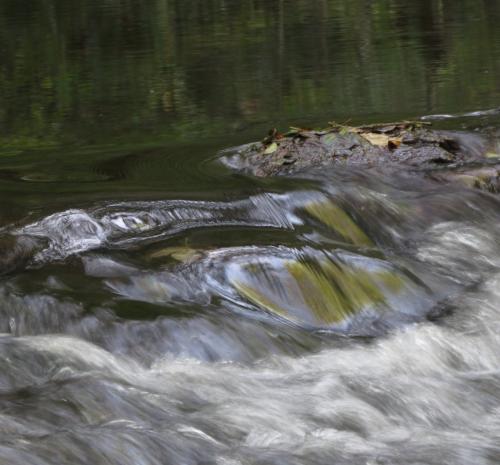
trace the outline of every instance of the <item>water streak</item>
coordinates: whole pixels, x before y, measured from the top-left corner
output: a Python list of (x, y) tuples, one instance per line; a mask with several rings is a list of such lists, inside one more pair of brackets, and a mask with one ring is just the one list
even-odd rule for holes
[(500, 260), (498, 198), (465, 188), (454, 191), (392, 176), (324, 172), (304, 180), (314, 187), (258, 195), (234, 201), (151, 201), (102, 204), (52, 213), (38, 220), (2, 229), (3, 241), (31, 254), (18, 255), (25, 268), (10, 267), (0, 282), (0, 464), (90, 463), (129, 464), (357, 464), (460, 465), (496, 463), (500, 452), (500, 372), (497, 355), (500, 348)]

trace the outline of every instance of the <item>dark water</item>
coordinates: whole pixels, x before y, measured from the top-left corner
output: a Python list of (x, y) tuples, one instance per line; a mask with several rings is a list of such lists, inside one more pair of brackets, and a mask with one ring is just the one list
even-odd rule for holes
[(215, 159), (221, 149), (257, 140), (271, 127), (426, 118), (440, 127), (467, 130), (488, 141), (490, 154), (500, 154), (500, 3), (488, 1), (314, 0), (101, 1), (1, 0), (0, 11), (0, 465), (305, 464), (485, 464), (500, 463), (500, 197), (463, 187), (442, 186), (378, 171), (340, 170), (310, 173), (294, 179), (259, 180), (231, 173)]

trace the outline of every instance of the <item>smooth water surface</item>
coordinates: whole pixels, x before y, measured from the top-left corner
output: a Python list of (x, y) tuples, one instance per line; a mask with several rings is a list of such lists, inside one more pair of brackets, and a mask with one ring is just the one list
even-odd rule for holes
[(307, 173), (292, 179), (256, 179), (234, 174), (216, 161), (221, 150), (258, 139), (273, 127), (321, 125), (333, 120), (350, 123), (423, 118), (445, 128), (465, 129), (486, 140), (491, 153), (500, 153), (500, 3), (488, 1), (306, 0), (119, 0), (2, 0), (0, 10), (0, 465), (333, 464), (490, 465), (500, 460), (500, 196), (459, 186), (441, 185), (402, 173), (390, 176), (380, 170), (341, 169)]

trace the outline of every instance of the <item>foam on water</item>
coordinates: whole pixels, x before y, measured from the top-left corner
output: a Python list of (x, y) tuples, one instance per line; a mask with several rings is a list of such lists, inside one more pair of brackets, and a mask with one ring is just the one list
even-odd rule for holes
[[(492, 196), (464, 189), (459, 195), (442, 190), (424, 191), (371, 180), (363, 189), (344, 180), (333, 187), (261, 195), (232, 202), (165, 201), (111, 204), (58, 212), (7, 233), (41, 241), (25, 273), (5, 275), (0, 282), (0, 396), (0, 464), (74, 464), (150, 465), (172, 463), (195, 465), (300, 464), (494, 465), (500, 456), (500, 262), (498, 200)], [(319, 297), (306, 301), (296, 278), (303, 272), (316, 292), (315, 280), (330, 276), (327, 293), (339, 292), (349, 308), (360, 296), (349, 287), (372, 290), (372, 301), (363, 299), (360, 321), (374, 313), (374, 302), (383, 309), (384, 331), (368, 332), (369, 339), (328, 333), (306, 324), (290, 324), (270, 311), (276, 303), (298, 316), (309, 305), (322, 304)], [(207, 245), (183, 254), (173, 239), (196, 229)], [(233, 230), (233, 244), (211, 234), (215, 227)], [(378, 281), (387, 271), (399, 279)], [(244, 236), (242, 232), (250, 227), (255, 234)], [(245, 243), (243, 237), (251, 237), (256, 243)], [(267, 301), (247, 287), (266, 295)]]
[[(93, 454), (102, 454), (113, 464), (162, 463), (160, 457), (192, 464), (204, 457), (205, 463), (304, 463), (494, 464), (500, 453), (500, 372), (498, 361), (500, 346), (500, 320), (497, 309), (500, 302), (500, 275), (495, 275), (478, 291), (465, 300), (460, 311), (447, 326), (438, 326), (428, 323), (413, 326), (371, 344), (360, 344), (344, 348), (329, 348), (299, 358), (278, 355), (251, 366), (202, 362), (191, 359), (160, 358), (148, 369), (82, 341), (61, 336), (21, 338), (14, 341), (7, 337), (0, 339), (3, 363), (0, 387), (4, 393), (32, 386), (25, 394), (30, 411), (13, 401), (4, 409), (1, 420), (4, 442), (0, 457), (18, 463), (27, 457), (50, 461), (53, 447), (67, 461), (85, 464)], [(42, 419), (50, 411), (51, 420)], [(13, 456), (14, 448), (23, 453)], [(79, 456), (87, 448), (87, 455)]]
[(492, 109), (480, 110), (476, 110), (468, 112), (452, 114), (435, 114), (422, 116), (420, 119), (425, 121), (428, 120), (453, 119), (454, 118), (465, 118), (463, 117), (473, 118), (498, 115), (500, 114), (500, 108), (494, 108)]
[(285, 208), (287, 201), (287, 195), (262, 194), (242, 201), (228, 202), (176, 201), (138, 202), (111, 204), (86, 210), (69, 210), (52, 214), (40, 220), (9, 232), (17, 235), (41, 238), (48, 240), (48, 246), (37, 252), (33, 259), (35, 263), (64, 259), (71, 255), (105, 246), (123, 247), (145, 241), (170, 237), (187, 230), (199, 227), (246, 226), (268, 228), (291, 228), (300, 220)]

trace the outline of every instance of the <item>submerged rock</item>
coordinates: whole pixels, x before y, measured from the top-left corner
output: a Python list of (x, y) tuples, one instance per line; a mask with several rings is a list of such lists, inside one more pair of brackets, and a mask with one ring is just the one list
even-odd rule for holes
[(18, 236), (7, 234), (0, 237), (0, 275), (12, 272), (17, 270), (23, 268), (38, 250), (40, 247), (40, 243), (33, 238), (25, 236)]
[(258, 308), (292, 323), (303, 327), (340, 332), (347, 334), (373, 335), (382, 330), (422, 318), (431, 307), (426, 288), (386, 261), (341, 251), (332, 253), (304, 250), (294, 256), (284, 257), (255, 256), (228, 267), (226, 278), (229, 285), (233, 287), (240, 296)]
[(456, 183), (472, 188), (476, 188), (494, 193), (500, 192), (500, 165), (496, 164), (495, 165), (475, 166), (470, 166), (460, 167), (455, 169), (438, 171), (430, 175), (430, 177), (438, 181)]
[(138, 270), (127, 275), (111, 277), (106, 282), (109, 289), (126, 299), (176, 307), (194, 303), (221, 308), (265, 321), (286, 323), (299, 328), (332, 332), (348, 335), (374, 336), (396, 327), (424, 319), (436, 304), (436, 297), (428, 287), (408, 271), (386, 260), (338, 249), (330, 251), (308, 247), (296, 248), (281, 246), (255, 247), (248, 246), (205, 250), (185, 262), (171, 262), (159, 271), (145, 272)]
[(372, 241), (363, 230), (346, 211), (330, 199), (324, 199), (320, 200), (315, 200), (308, 203), (303, 208), (311, 217), (325, 225), (332, 231), (341, 237), (343, 241), (362, 247), (370, 247), (374, 245)]

